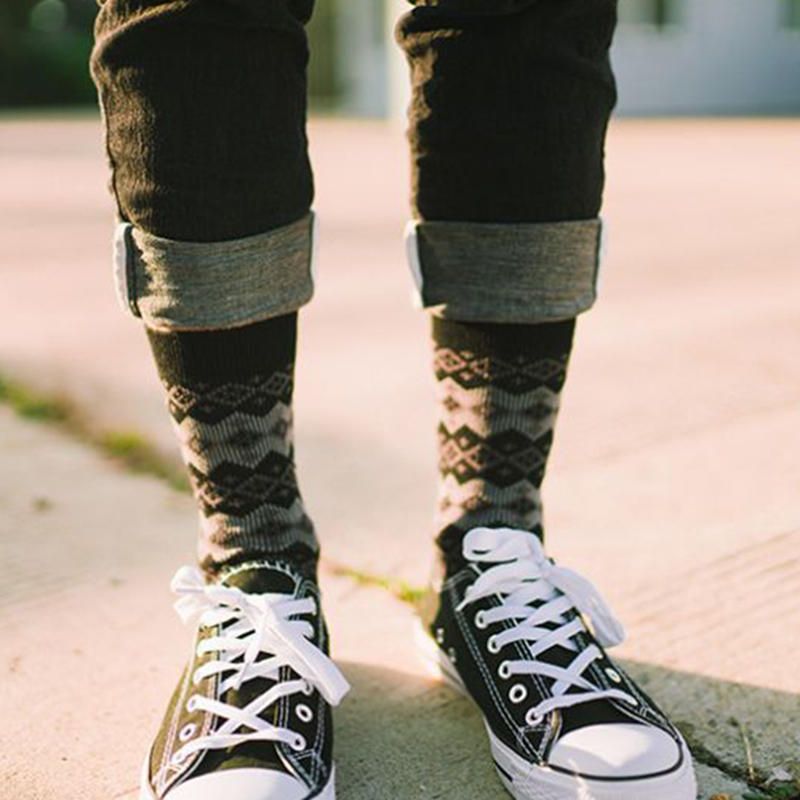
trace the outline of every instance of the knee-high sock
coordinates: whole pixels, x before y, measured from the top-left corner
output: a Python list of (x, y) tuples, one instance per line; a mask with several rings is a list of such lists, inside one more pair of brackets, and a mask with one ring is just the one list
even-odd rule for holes
[(540, 491), (553, 438), (553, 430), (569, 360), (575, 320), (534, 325), (465, 323), (433, 318), (433, 332), (439, 415), (439, 465), (440, 477), (437, 516), (438, 541), (448, 566), (458, 566), (462, 535), (475, 526), (508, 526), (542, 533), (542, 508)]
[(291, 314), (240, 328), (205, 332), (147, 332), (166, 393), (169, 409), (200, 512), (201, 535), (199, 545), (201, 565), (211, 574), (225, 564), (267, 555), (292, 560), (296, 566), (313, 568), (317, 549), (313, 527), (303, 505), (296, 480), (292, 428), (292, 403), (297, 314)]

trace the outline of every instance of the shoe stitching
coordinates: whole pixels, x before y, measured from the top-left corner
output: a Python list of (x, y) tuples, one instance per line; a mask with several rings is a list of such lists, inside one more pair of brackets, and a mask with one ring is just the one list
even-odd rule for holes
[[(180, 766), (180, 770), (172, 785), (185, 781), (195, 773), (209, 752), (207, 749), (196, 753), (192, 759)], [(209, 699), (219, 700), (221, 696), (221, 682), (218, 675), (205, 680), (207, 684), (202, 693)], [(205, 712), (203, 718), (200, 735), (204, 736), (213, 730), (217, 719), (216, 715)], [(194, 685), (190, 675), (190, 687)], [(199, 627), (197, 640), (199, 643)], [(219, 625), (216, 630), (219, 632)]]
[[(186, 670), (183, 678), (181, 687), (170, 722), (161, 755), (160, 766), (153, 777), (155, 784), (154, 789), (160, 797), (171, 779), (166, 777), (173, 750), (175, 736), (181, 712), (185, 699), (188, 685), (190, 680), (192, 660)], [(197, 635), (193, 639), (193, 654), (196, 647)]]
[(619, 710), (631, 717), (657, 727), (670, 735), (675, 741), (680, 741), (680, 737), (676, 728), (665, 715), (654, 708), (643, 695), (637, 685), (623, 669), (615, 665), (615, 667), (622, 677), (626, 686), (639, 702), (639, 706), (631, 709), (628, 704), (620, 705)]
[[(284, 756), (300, 774), (307, 785), (311, 786), (312, 790), (318, 788), (320, 765), (325, 763), (316, 751), (319, 741), (325, 730), (325, 719), (324, 714), (317, 717), (319, 723), (313, 747), (308, 747), (303, 751), (299, 753), (293, 750), (283, 743), (279, 745)], [(306, 597), (309, 593), (314, 597), (317, 607), (317, 626), (319, 645), (323, 647), (325, 643), (324, 628), (322, 620), (321, 599), (315, 584), (309, 580), (297, 581), (295, 592), (297, 597)], [(291, 714), (291, 698), (287, 696), (279, 699), (278, 710), (279, 720), (281, 727), (286, 727)], [(312, 761), (308, 768), (305, 764), (306, 760)], [(283, 680), (288, 679), (288, 667), (287, 672)], [(320, 695), (320, 706), (324, 702)]]
[[(158, 793), (162, 794), (180, 779), (183, 769), (183, 765), (176, 767), (172, 765), (171, 760), (173, 754), (178, 725), (187, 699), (188, 693), (192, 685), (192, 668), (199, 639), (199, 626), (195, 632), (192, 642), (191, 658), (185, 671), (181, 687), (173, 713), (162, 753), (161, 763), (156, 776), (158, 784)], [(174, 770), (175, 775), (169, 775), (170, 769)]]
[[(283, 742), (277, 744), (282, 753), (292, 766), (301, 776), (307, 786), (312, 782), (308, 771), (303, 763), (304, 758), (308, 752), (308, 748), (300, 752), (295, 751), (287, 744)], [(280, 699), (278, 703), (278, 721), (280, 727), (288, 727), (287, 723), (290, 716), (290, 699), (288, 696)], [(279, 683), (289, 679), (289, 667), (283, 667), (279, 672)]]
[[(170, 730), (169, 749), (170, 760), (166, 762), (164, 769), (167, 774), (171, 768), (175, 770), (175, 774), (169, 778), (165, 777), (162, 784), (161, 791), (165, 794), (177, 784), (184, 782), (194, 774), (208, 753), (208, 750), (199, 751), (184, 762), (175, 767), (171, 767), (171, 757), (174, 753), (175, 736), (177, 731), (177, 725), (188, 698), (189, 691), (194, 686), (192, 678), (193, 674), (193, 667), (196, 657), (196, 650), (200, 640), (200, 626), (198, 625), (193, 642), (192, 655), (180, 699), (180, 703), (176, 705), (175, 712)], [(203, 691), (204, 695), (209, 699), (219, 699), (220, 683), (218, 677), (207, 678), (207, 684)], [(202, 720), (201, 736), (207, 735), (214, 727), (215, 715), (204, 712)]]
[[(526, 749), (532, 748), (540, 762), (544, 762), (544, 754), (552, 737), (553, 729), (551, 725), (519, 725), (504, 705), (503, 710), (514, 723), (508, 727), (514, 738), (523, 742)], [(542, 698), (551, 697), (551, 693), (541, 677), (537, 675), (529, 675), (531, 680)], [(516, 654), (522, 658), (530, 655), (530, 646), (524, 642), (517, 641), (513, 643)], [(538, 732), (542, 734), (538, 745), (531, 742), (526, 738), (529, 734)], [(510, 621), (501, 621), (506, 631), (514, 624)], [(478, 577), (481, 573), (477, 568), (471, 565), (470, 569)], [(502, 604), (501, 598), (496, 594), (497, 606)], [(453, 581), (461, 576), (454, 576)]]
[(527, 753), (538, 757), (538, 753), (525, 738), (519, 737), (517, 724), (509, 715), (504, 706), (498, 702), (495, 696), (499, 694), (496, 685), (486, 677), (490, 672), (477, 645), (473, 640), (471, 629), (467, 623), (463, 612), (454, 611), (457, 605), (455, 594), (455, 587), (451, 585), (450, 590), (452, 605), (455, 617), (464, 639), (482, 676), (484, 684), (492, 701), (500, 716), (505, 722), (507, 727), (519, 744)]
[[(327, 704), (322, 695), (318, 693), (316, 718), (318, 722), (314, 745), (312, 749), (312, 759), (314, 766), (314, 788), (321, 784), (323, 778), (327, 778), (327, 767), (321, 753), (324, 742), (327, 725), (326, 709)], [(320, 648), (324, 648), (327, 642), (326, 630), (321, 609), (321, 596), (316, 586), (312, 583), (310, 590), (314, 596), (317, 604), (317, 637)]]
[[(540, 760), (544, 761), (544, 754), (551, 738), (552, 726), (548, 723), (544, 728), (543, 734), (538, 746), (533, 745)], [(552, 697), (552, 693), (542, 677), (538, 675), (531, 675), (527, 677), (532, 680), (542, 698)], [(526, 656), (530, 658), (531, 648), (530, 643), (523, 641), (517, 641), (513, 643), (517, 654), (521, 659)], [(544, 726), (540, 725), (532, 726), (527, 724), (519, 728), (523, 736), (538, 731)], [(513, 621), (506, 619), (503, 623), (505, 630), (511, 629), (514, 625)], [(502, 604), (502, 600), (498, 597), (499, 604)], [(551, 715), (546, 715), (546, 719)]]
[[(311, 754), (314, 767), (314, 789), (322, 783), (322, 778), (327, 778), (327, 770), (321, 751), (325, 738), (325, 734), (327, 729), (326, 702), (320, 693), (317, 702), (317, 732)], [(314, 593), (318, 608), (317, 619), (318, 639), (320, 648), (324, 648), (327, 642), (327, 638), (321, 608), (321, 597), (314, 586)]]
[[(627, 691), (637, 699), (639, 706), (632, 707), (626, 702), (614, 700), (610, 701), (618, 711), (634, 719), (659, 728), (668, 733), (671, 737), (675, 738), (675, 730), (673, 725), (662, 713), (658, 712), (644, 696), (638, 686), (622, 668), (618, 665), (603, 651), (606, 660), (621, 676)], [(613, 688), (605, 672), (597, 662), (593, 662), (589, 668), (604, 688)]]

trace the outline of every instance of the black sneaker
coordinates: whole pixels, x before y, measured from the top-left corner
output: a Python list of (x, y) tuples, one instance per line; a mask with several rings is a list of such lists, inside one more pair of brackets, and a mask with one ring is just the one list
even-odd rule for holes
[(681, 736), (664, 715), (601, 648), (617, 645), (625, 638), (623, 630), (592, 585), (577, 574), (548, 560), (536, 535), (512, 529), (476, 528), (467, 534), (463, 547), (466, 566), (445, 581), (419, 639), (427, 660), (454, 686), (476, 701), (485, 721), (494, 763), (502, 783), (516, 800), (696, 800), (696, 788), (690, 753)]
[(178, 571), (171, 586), (180, 597), (175, 608), (184, 621), (199, 615), (197, 631), (189, 664), (174, 694), (143, 769), (140, 798), (148, 800), (335, 800), (331, 708), (338, 703), (350, 687), (328, 656), (327, 632), (321, 612), (318, 586), (279, 563), (260, 562), (241, 565), (226, 574), (219, 584), (205, 584), (199, 572), (186, 566)]

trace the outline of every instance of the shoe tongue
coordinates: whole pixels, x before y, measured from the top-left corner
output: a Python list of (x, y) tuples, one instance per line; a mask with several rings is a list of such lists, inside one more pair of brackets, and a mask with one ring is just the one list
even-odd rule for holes
[(237, 588), (248, 594), (285, 594), (294, 595), (299, 578), (286, 566), (278, 562), (271, 562), (263, 561), (250, 563), (237, 567), (224, 574), (221, 580), (222, 585)]

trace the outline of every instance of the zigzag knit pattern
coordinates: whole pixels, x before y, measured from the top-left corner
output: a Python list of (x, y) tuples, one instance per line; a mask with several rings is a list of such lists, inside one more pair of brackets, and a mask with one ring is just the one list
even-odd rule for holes
[(294, 467), (291, 405), (293, 377), (292, 363), (268, 374), (253, 374), (244, 382), (167, 386), (168, 405), (201, 514), (201, 529), (207, 553), (220, 562), (234, 551), (250, 553), (266, 550), (277, 551), (299, 542), (314, 546), (313, 527), (301, 500)]
[[(521, 347), (518, 352), (492, 347), (490, 340), (470, 341), (460, 348), (449, 334), (435, 344), (434, 363), (439, 411), (438, 438), (438, 463), (440, 475), (436, 523), (441, 545), (462, 536), (465, 531), (475, 526), (506, 526), (539, 532), (542, 525), (541, 487), (553, 439), (553, 432), (569, 360), (569, 346), (546, 354), (532, 353)], [(441, 333), (448, 325), (440, 320), (437, 330)]]

